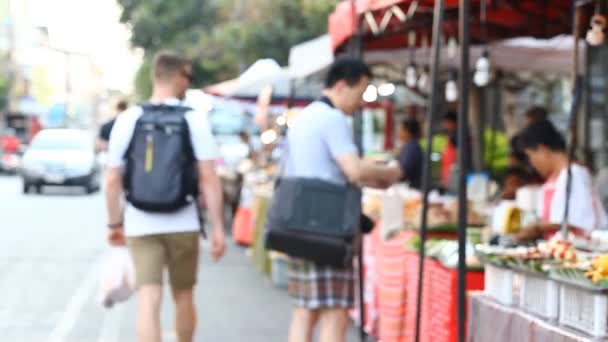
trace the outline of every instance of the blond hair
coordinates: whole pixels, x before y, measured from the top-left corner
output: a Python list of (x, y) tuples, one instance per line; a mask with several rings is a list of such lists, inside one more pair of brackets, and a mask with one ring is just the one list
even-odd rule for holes
[(152, 77), (154, 81), (166, 82), (171, 80), (177, 74), (185, 72), (185, 66), (191, 65), (191, 61), (183, 57), (172, 51), (165, 50), (159, 52), (154, 56), (152, 70)]

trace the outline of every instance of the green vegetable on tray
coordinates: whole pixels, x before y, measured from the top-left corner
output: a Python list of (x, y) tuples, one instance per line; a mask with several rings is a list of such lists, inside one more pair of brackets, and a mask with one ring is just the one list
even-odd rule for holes
[(572, 267), (558, 267), (560, 268), (555, 268), (550, 271), (550, 277), (557, 281), (563, 282), (570, 285), (580, 287), (587, 290), (594, 291), (608, 292), (608, 279), (604, 278), (595, 283), (590, 279), (586, 276), (586, 271), (580, 268)]

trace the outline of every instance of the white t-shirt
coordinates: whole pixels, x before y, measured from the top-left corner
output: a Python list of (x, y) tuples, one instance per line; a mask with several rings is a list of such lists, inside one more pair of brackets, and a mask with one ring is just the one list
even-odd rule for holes
[[(608, 224), (607, 216), (605, 211), (599, 200), (597, 189), (593, 186), (592, 178), (588, 170), (584, 167), (573, 163), (572, 168), (572, 177), (569, 213), (569, 224), (590, 233), (592, 230), (601, 229), (606, 229)], [(565, 210), (566, 200), (567, 168), (563, 169), (557, 179), (550, 180), (542, 187), (538, 216), (544, 219), (545, 223), (556, 224), (561, 224), (563, 220)], [(553, 191), (553, 195), (548, 195)]]
[[(125, 235), (131, 237), (160, 234), (186, 232), (197, 232), (200, 228), (196, 206), (194, 203), (174, 213), (153, 213), (141, 211), (128, 203), (125, 212), (124, 221)], [(124, 157), (130, 143), (136, 123), (142, 114), (142, 107), (136, 106), (130, 108), (121, 114), (117, 119), (111, 133), (108, 150), (107, 161), (108, 167), (122, 167), (124, 163)], [(189, 111), (184, 115), (189, 125), (193, 149), (196, 159), (200, 161), (210, 161), (218, 158), (217, 146), (205, 114), (197, 111)], [(181, 105), (180, 101), (176, 99), (169, 99), (162, 103), (168, 105)]]

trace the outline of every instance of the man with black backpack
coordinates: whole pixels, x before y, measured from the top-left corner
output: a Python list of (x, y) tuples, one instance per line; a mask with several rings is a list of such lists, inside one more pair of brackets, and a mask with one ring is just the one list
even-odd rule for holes
[[(161, 342), (160, 311), (164, 268), (167, 268), (176, 308), (176, 330), (179, 342), (192, 342), (196, 323), (196, 316), (193, 295), (198, 265), (200, 225), (197, 204), (199, 192), (203, 194), (213, 225), (211, 235), (212, 256), (216, 262), (223, 256), (225, 246), (224, 237), (222, 192), (220, 182), (215, 170), (217, 148), (205, 115), (180, 104), (192, 79), (191, 62), (171, 52), (160, 52), (154, 58), (152, 74), (153, 82), (153, 93), (149, 104), (132, 107), (117, 118), (110, 137), (106, 178), (106, 202), (108, 214), (109, 241), (112, 246), (127, 243), (135, 264), (138, 304), (137, 335), (140, 342)], [(121, 205), (123, 193), (127, 202), (124, 214)]]

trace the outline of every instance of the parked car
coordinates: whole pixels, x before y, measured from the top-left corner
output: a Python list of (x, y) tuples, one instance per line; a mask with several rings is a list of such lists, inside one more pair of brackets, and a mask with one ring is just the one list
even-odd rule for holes
[(72, 186), (83, 187), (87, 193), (94, 193), (100, 189), (100, 168), (95, 155), (93, 139), (89, 132), (73, 129), (48, 129), (42, 131), (36, 136), (23, 156), (22, 165), (23, 192), (28, 194), (33, 186), (37, 193), (41, 193), (44, 185), (59, 186)]

